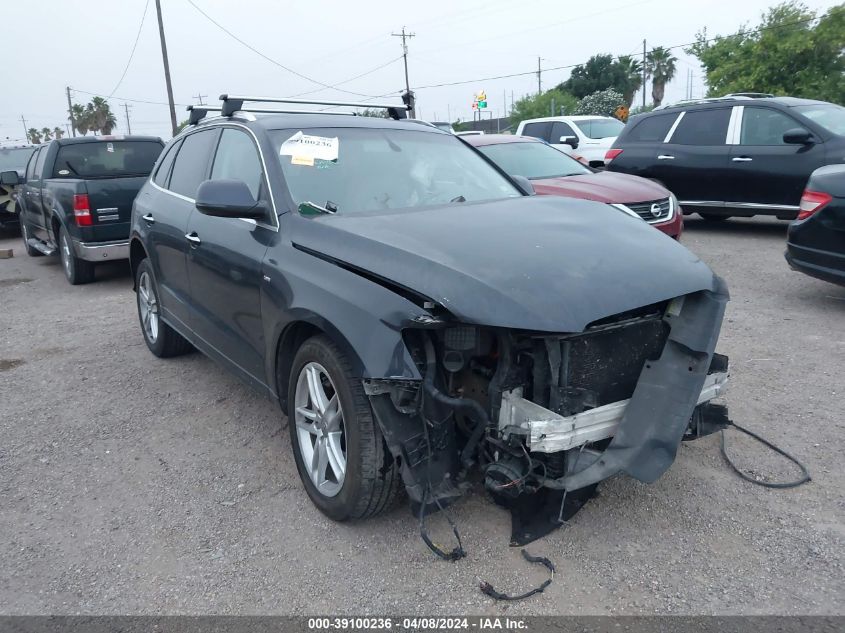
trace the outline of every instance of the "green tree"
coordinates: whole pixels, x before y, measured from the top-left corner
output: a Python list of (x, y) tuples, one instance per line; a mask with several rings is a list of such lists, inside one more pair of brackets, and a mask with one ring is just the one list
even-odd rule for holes
[(103, 97), (94, 97), (90, 103), (86, 107), (86, 111), (90, 108), (91, 115), (93, 123), (92, 129), (106, 135), (111, 134), (113, 130), (117, 125), (116, 117), (112, 112), (108, 103)]
[(60, 139), (64, 136), (65, 132), (66, 131), (61, 128), (57, 126), (53, 128), (52, 132), (55, 139)]
[(634, 94), (639, 90), (642, 85), (643, 78), (642, 71), (642, 63), (631, 56), (626, 55), (619, 57), (616, 63), (620, 73), (620, 80), (619, 85), (615, 87), (622, 92), (625, 105), (630, 107), (633, 101)]
[(370, 108), (366, 108), (359, 112), (358, 111), (359, 116), (381, 118), (391, 118), (387, 110), (387, 109)]
[(626, 105), (630, 106), (635, 93), (642, 84), (642, 64), (631, 56), (623, 56), (614, 61), (613, 55), (607, 54), (599, 54), (593, 56), (583, 65), (576, 66), (567, 80), (558, 86), (558, 89), (568, 92), (580, 99), (597, 92), (612, 88), (623, 95)]
[(176, 134), (180, 133), (183, 129), (189, 125), (189, 121), (190, 120), (186, 119), (182, 121), (181, 121), (177, 127), (176, 130)]
[(37, 129), (33, 127), (28, 129), (27, 132), (29, 138), (29, 142), (33, 144), (40, 144), (42, 141), (41, 132)]
[(817, 14), (798, 2), (790, 1), (774, 6), (762, 15), (759, 26), (751, 29), (744, 27), (736, 34), (709, 42), (706, 31), (698, 33), (696, 43), (687, 49), (688, 53), (697, 56), (705, 70), (711, 97), (733, 92), (750, 91), (819, 99), (842, 104), (845, 99), (845, 5), (841, 4), (830, 9), (813, 24)]
[(528, 119), (569, 114), (573, 113), (578, 101), (573, 95), (556, 88), (544, 92), (538, 95), (526, 96), (514, 103), (509, 118), (512, 128), (515, 129), (521, 121)]
[(613, 116), (619, 106), (623, 104), (624, 97), (622, 93), (616, 90), (610, 88), (605, 90), (599, 91), (585, 97), (580, 101), (573, 114), (580, 115)]
[(677, 59), (666, 49), (662, 47), (655, 47), (646, 55), (646, 76), (652, 80), (652, 90), (653, 106), (656, 107), (661, 104), (665, 93), (665, 85), (675, 76)]
[(44, 142), (48, 142), (48, 141), (52, 140), (52, 131), (49, 127), (45, 127), (40, 130), (40, 132)]

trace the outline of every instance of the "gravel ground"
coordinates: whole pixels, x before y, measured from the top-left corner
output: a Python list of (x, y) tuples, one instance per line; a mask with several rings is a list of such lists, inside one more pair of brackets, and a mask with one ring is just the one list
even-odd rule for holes
[[(785, 223), (765, 219), (735, 220), (717, 226), (690, 218), (683, 241), (728, 280), (732, 296), (718, 349), (732, 357), (732, 384), (727, 397), (733, 418), (793, 452), (808, 464), (815, 481), (796, 490), (772, 491), (745, 483), (730, 472), (719, 455), (717, 435), (683, 445), (673, 468), (652, 486), (621, 477), (602, 484), (599, 495), (564, 528), (528, 547), (530, 552), (551, 558), (559, 570), (547, 592), (520, 603), (496, 604), (477, 590), (481, 579), (502, 590), (516, 593), (542, 581), (546, 571), (523, 562), (518, 549), (508, 548), (509, 516), (490, 502), (478, 487), (453, 509), (469, 556), (456, 564), (439, 561), (420, 542), (416, 522), (403, 506), (383, 517), (358, 524), (333, 524), (312, 506), (298, 480), (285, 422), (276, 404), (262, 398), (199, 353), (166, 362), (153, 357), (142, 344), (127, 265), (113, 264), (98, 269), (98, 283), (74, 288), (66, 284), (56, 258), (27, 258), (18, 238), (0, 238), (0, 248), (15, 248), (15, 258), (0, 261), (0, 559), (0, 614), (319, 614), (340, 612), (351, 614), (845, 614), (845, 474), (843, 468), (845, 425), (845, 290), (789, 271), (783, 259)], [(729, 432), (729, 448), (744, 467), (761, 477), (794, 477), (795, 470), (745, 437)], [(450, 544), (447, 524), (435, 516), (431, 530), (438, 541)]]

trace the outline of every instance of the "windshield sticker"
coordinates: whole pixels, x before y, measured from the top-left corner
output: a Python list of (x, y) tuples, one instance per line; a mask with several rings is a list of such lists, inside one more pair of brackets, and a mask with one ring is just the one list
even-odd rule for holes
[(58, 171), (58, 174), (63, 176), (68, 175), (70, 174), (69, 170), (65, 169), (62, 169)]
[(113, 143), (109, 142), (106, 147), (107, 151), (108, 152), (113, 153), (114, 151), (114, 147)]
[(335, 138), (306, 135), (299, 131), (287, 140), (283, 142), (279, 152), (281, 156), (292, 156), (291, 164), (314, 166), (314, 159), (329, 161), (337, 161), (339, 153), (339, 138)]

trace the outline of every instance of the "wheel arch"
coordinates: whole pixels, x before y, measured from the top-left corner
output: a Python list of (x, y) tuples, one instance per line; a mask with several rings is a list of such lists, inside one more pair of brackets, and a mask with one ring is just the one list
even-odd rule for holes
[(132, 278), (133, 290), (137, 290), (135, 280), (137, 268), (143, 259), (148, 258), (147, 252), (140, 239), (133, 237), (130, 242), (130, 255), (129, 259)]
[(288, 388), (290, 380), (292, 364), (297, 352), (303, 343), (314, 336), (321, 335), (326, 336), (340, 348), (346, 356), (355, 375), (363, 377), (365, 370), (365, 366), (362, 360), (353, 347), (342, 333), (328, 321), (315, 314), (307, 314), (303, 313), (296, 316), (294, 320), (285, 325), (276, 340), (273, 371), (274, 383), (282, 410), (287, 416), (288, 404)]

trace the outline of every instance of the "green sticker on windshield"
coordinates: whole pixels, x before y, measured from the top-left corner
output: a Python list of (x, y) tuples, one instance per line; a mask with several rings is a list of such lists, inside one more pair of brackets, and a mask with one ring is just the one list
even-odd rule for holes
[(332, 160), (318, 159), (314, 159), (314, 166), (318, 169), (328, 169), (333, 167), (337, 165), (337, 159)]

